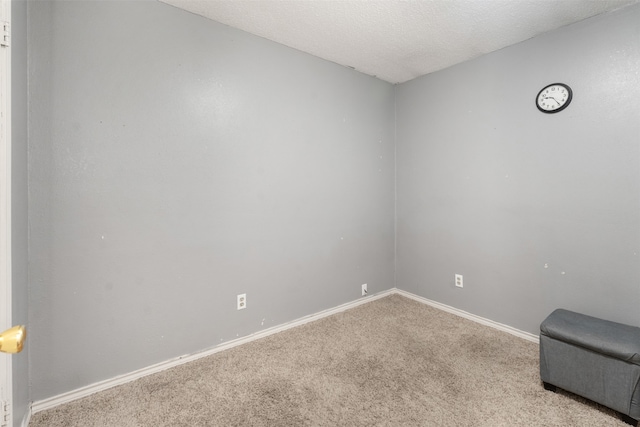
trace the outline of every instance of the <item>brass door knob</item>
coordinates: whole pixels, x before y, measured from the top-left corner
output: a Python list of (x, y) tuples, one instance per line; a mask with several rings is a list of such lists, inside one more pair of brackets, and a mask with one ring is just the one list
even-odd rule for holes
[(0, 352), (11, 353), (18, 353), (22, 351), (26, 337), (26, 330), (24, 326), (15, 326), (5, 331), (0, 334)]

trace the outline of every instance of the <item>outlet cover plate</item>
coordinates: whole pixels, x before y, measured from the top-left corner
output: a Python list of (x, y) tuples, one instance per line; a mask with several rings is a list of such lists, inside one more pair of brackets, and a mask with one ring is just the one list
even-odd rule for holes
[(238, 294), (237, 297), (237, 310), (241, 310), (246, 308), (247, 301), (246, 296), (246, 294)]

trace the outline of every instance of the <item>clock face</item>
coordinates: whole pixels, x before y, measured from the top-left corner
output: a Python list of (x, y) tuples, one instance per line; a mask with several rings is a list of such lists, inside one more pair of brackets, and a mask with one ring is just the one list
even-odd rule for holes
[(539, 110), (545, 113), (555, 113), (563, 110), (568, 106), (572, 99), (572, 91), (570, 87), (561, 83), (554, 83), (543, 88), (538, 94), (536, 98), (536, 105)]

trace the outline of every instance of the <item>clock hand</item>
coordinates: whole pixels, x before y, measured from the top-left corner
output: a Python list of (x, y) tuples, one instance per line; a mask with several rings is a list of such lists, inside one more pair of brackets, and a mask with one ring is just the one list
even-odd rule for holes
[(557, 101), (554, 97), (548, 96), (544, 99), (552, 99), (559, 105), (560, 105), (559, 101)]

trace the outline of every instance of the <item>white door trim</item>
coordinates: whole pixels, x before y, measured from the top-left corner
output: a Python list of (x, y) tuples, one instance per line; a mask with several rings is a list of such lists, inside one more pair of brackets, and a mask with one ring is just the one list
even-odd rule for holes
[[(5, 47), (5, 22), (10, 30), (11, 12), (11, 0), (0, 0), (0, 50), (0, 333), (11, 326), (12, 286), (11, 255), (11, 124), (10, 107), (11, 95), (10, 74), (11, 68), (10, 37)], [(12, 407), (12, 368), (11, 355), (0, 353), (0, 400), (8, 409), (7, 426), (13, 426)], [(0, 411), (0, 415), (4, 418), (4, 406)]]

